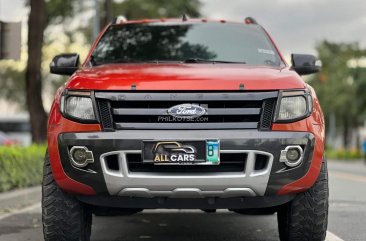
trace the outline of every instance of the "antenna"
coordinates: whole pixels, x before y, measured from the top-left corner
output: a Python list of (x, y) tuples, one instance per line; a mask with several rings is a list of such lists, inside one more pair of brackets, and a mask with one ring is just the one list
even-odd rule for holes
[(120, 15), (121, 16), (116, 17), (113, 22), (113, 24), (119, 24), (127, 21), (127, 20), (124, 16)]
[(258, 24), (256, 20), (254, 18), (250, 17), (246, 17), (245, 19), (245, 23), (248, 24)]
[(189, 19), (188, 15), (184, 14), (182, 16), (182, 21), (184, 21), (184, 22), (188, 20)]

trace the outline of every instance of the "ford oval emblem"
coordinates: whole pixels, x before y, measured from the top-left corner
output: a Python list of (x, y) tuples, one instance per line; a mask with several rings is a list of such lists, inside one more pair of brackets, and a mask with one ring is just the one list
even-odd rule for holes
[(178, 117), (190, 119), (196, 118), (202, 116), (207, 113), (206, 109), (198, 105), (194, 104), (181, 104), (172, 107), (168, 109), (168, 114), (174, 117)]

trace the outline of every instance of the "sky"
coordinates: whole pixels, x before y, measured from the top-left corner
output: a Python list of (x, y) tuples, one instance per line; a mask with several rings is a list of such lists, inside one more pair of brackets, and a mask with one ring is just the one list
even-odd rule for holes
[[(222, 19), (240, 21), (244, 21), (245, 17), (249, 16), (253, 17), (268, 30), (283, 53), (287, 56), (292, 53), (305, 53), (316, 54), (315, 47), (318, 42), (325, 39), (337, 42), (359, 42), (362, 47), (366, 47), (366, 0), (201, 0), (203, 4), (202, 12), (204, 17), (216, 19)], [(27, 12), (24, 6), (24, 0), (0, 0), (0, 19), (10, 21), (18, 21), (26, 19)]]
[(215, 18), (220, 18), (238, 20), (242, 20), (247, 16), (253, 17), (263, 26), (268, 30), (286, 56), (292, 53), (311, 53), (315, 54), (315, 45), (319, 42), (325, 39), (337, 42), (359, 42), (362, 47), (366, 47), (366, 0), (203, 0), (204, 6), (203, 11), (205, 16), (209, 16)]

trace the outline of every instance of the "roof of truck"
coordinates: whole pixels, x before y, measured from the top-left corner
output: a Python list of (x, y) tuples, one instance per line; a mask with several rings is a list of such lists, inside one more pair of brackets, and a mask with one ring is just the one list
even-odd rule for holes
[(181, 18), (171, 18), (151, 19), (131, 20), (127, 20), (123, 17), (118, 17), (111, 23), (114, 24), (131, 24), (148, 23), (165, 22), (169, 22), (180, 23), (178, 22), (185, 23), (197, 23), (201, 22), (222, 23), (233, 23), (254, 24), (258, 24), (256, 20), (250, 17), (243, 19), (243, 21), (230, 21), (223, 19), (217, 19), (197, 18), (188, 18), (184, 16)]

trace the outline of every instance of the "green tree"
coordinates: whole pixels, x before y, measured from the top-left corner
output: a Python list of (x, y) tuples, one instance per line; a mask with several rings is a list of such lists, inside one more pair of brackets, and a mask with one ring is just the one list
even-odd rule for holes
[(126, 0), (121, 3), (113, 3), (113, 16), (124, 15), (127, 19), (158, 18), (181, 18), (182, 14), (186, 14), (191, 17), (198, 17), (201, 15), (200, 12), (201, 2), (198, 0), (140, 0)]
[(324, 112), (327, 125), (329, 127), (331, 116), (335, 116), (337, 132), (341, 131), (343, 138), (343, 146), (348, 149), (353, 130), (362, 124), (366, 111), (366, 96), (361, 89), (366, 87), (366, 74), (365, 70), (356, 65), (351, 67), (352, 61), (357, 61), (361, 56), (365, 56), (365, 51), (360, 48), (357, 43), (334, 43), (327, 41), (323, 41), (317, 45), (316, 49), (323, 64), (321, 72), (309, 81), (310, 84), (315, 88)]

